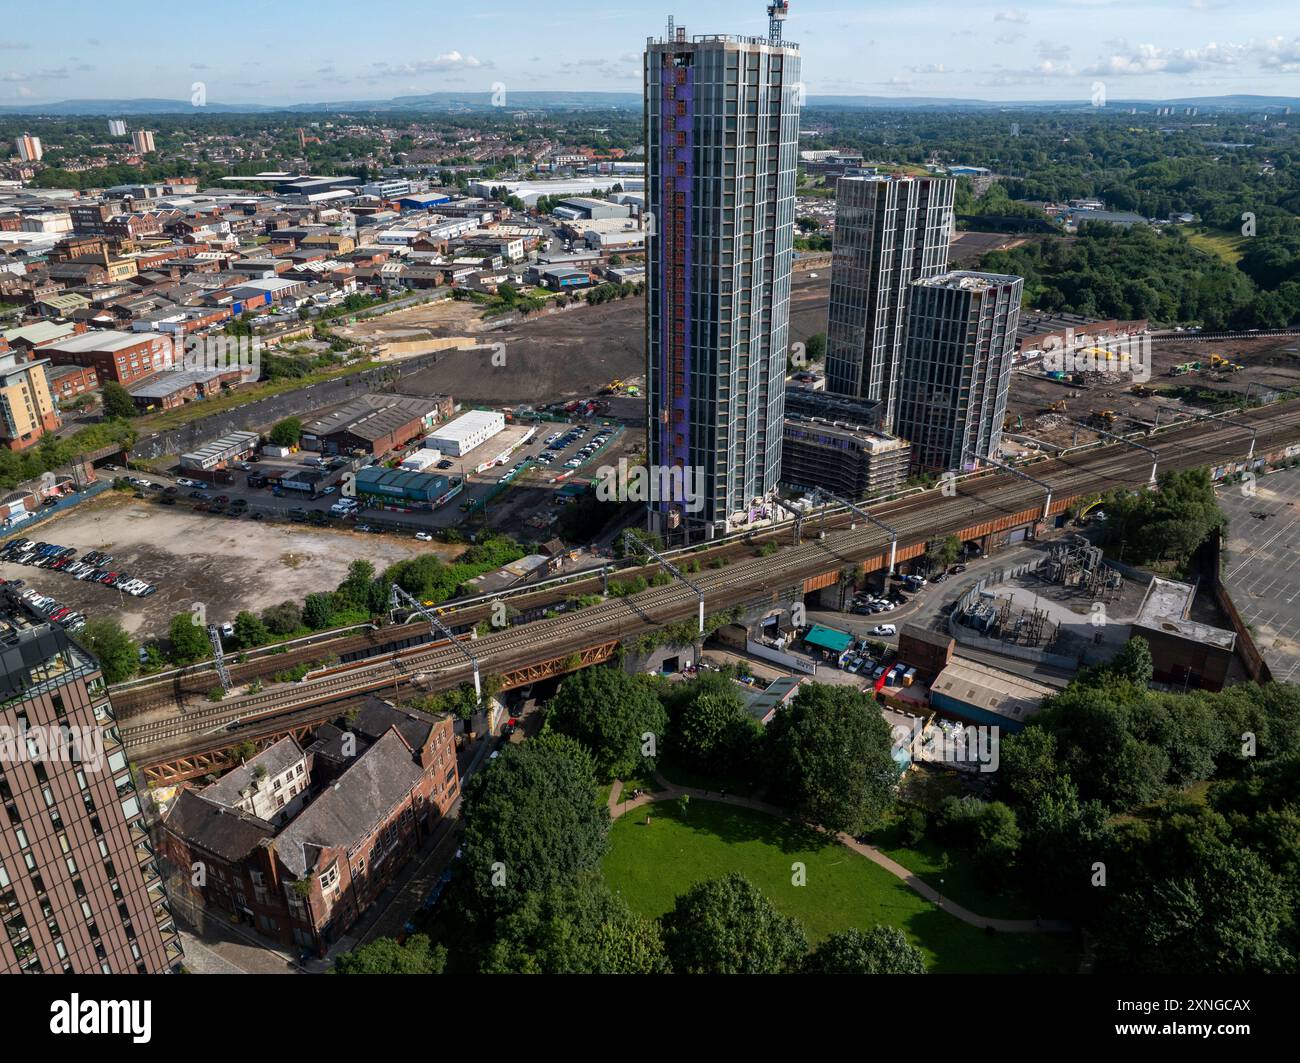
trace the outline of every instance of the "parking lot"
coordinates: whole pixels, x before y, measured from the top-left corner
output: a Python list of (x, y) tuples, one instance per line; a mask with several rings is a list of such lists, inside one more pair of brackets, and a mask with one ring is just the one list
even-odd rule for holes
[[(556, 510), (550, 506), (562, 485), (572, 479), (591, 479), (600, 465), (615, 460), (642, 437), (611, 421), (595, 417), (580, 423), (544, 421), (537, 424), (508, 425), (505, 431), (464, 456), (449, 456), (429, 471), (452, 478), (465, 476), (465, 487), (458, 495), (434, 511), (403, 511), (359, 508), (345, 518), (355, 526), (379, 528), (398, 520), (408, 535), (425, 528), (430, 532), (465, 525), (467, 531), (482, 528), (485, 514), (488, 526), (520, 538), (544, 538)], [(249, 487), (249, 474), (276, 475), (288, 469), (316, 467), (320, 459), (310, 452), (281, 459), (264, 459), (232, 469), (233, 482), (213, 484), (192, 483), (178, 467), (172, 475), (103, 468), (99, 478), (109, 481), (128, 476), (139, 495), (156, 504), (164, 494), (171, 504), (157, 508), (194, 510), (216, 521), (311, 520), (325, 523), (340, 495), (347, 466), (336, 458), (328, 475), (319, 483), (316, 497), (286, 488), (276, 494), (271, 486)], [(507, 448), (511, 451), (504, 464), (494, 464), (478, 472), (477, 467), (500, 456)], [(535, 429), (530, 440), (521, 442), (530, 429)], [(550, 461), (538, 462), (543, 454), (553, 455)]]
[(137, 639), (164, 635), (173, 614), (190, 611), (194, 602), (204, 603), (211, 621), (231, 620), (242, 608), (256, 612), (287, 599), (301, 601), (307, 593), (332, 590), (344, 579), (348, 565), (357, 558), (367, 558), (379, 571), (396, 561), (432, 551), (445, 558), (455, 557), (464, 547), (417, 542), (411, 535), (361, 535), (353, 531), (198, 514), (181, 504), (169, 507), (119, 492), (108, 492), (44, 523), (28, 537), (77, 549), (78, 557), (98, 549), (113, 556), (113, 567), (156, 586), (156, 593), (140, 599), (115, 588), (70, 578), (62, 572), (0, 561), (0, 579), (18, 580), (91, 619), (111, 614)]
[(1300, 682), (1300, 470), (1292, 469), (1261, 477), (1254, 485), (1254, 495), (1242, 491), (1240, 485), (1222, 486), (1218, 491), (1219, 504), (1230, 520), (1222, 581), (1277, 682)]

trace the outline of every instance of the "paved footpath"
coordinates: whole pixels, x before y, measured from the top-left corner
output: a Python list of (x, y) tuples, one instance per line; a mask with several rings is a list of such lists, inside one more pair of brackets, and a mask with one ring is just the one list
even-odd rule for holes
[(672, 784), (656, 773), (656, 782), (660, 789), (654, 792), (646, 792), (626, 801), (621, 800), (623, 785), (622, 780), (616, 780), (610, 793), (609, 810), (613, 819), (653, 802), (671, 800), (684, 796), (751, 809), (831, 835), (840, 843), (865, 857), (902, 881), (917, 894), (964, 922), (977, 927), (1012, 933), (1070, 932), (1073, 928), (1069, 922), (1060, 920), (1002, 919), (979, 915), (946, 898), (910, 871), (873, 846), (861, 842), (845, 832), (831, 832), (817, 826), (804, 823), (780, 808), (758, 800)]

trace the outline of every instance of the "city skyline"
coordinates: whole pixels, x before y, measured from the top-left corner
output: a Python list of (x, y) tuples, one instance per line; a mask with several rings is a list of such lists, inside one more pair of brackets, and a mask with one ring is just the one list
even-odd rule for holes
[[(68, 4), (67, 24), (95, 25), (95, 31), (47, 46), (19, 27), (0, 36), (0, 106), (48, 103), (70, 99), (190, 99), (194, 81), (203, 82), (210, 103), (271, 105), (371, 100), (442, 91), (603, 91), (636, 92), (640, 76), (640, 46), (674, 13), (691, 33), (731, 32), (755, 36), (765, 33), (764, 7), (749, 0), (716, 0), (699, 8), (616, 8), (549, 15), (540, 23), (518, 0), (504, 0), (460, 17), (454, 34), (403, 33), (402, 25), (421, 13), (409, 2), (381, 0), (367, 8), (368, 23), (390, 31), (340, 36), (339, 18), (355, 19), (355, 9), (332, 0), (316, 5), (312, 21), (302, 21), (292, 9), (270, 10), (239, 0), (228, 6), (232, 23), (254, 16), (265, 40), (248, 39), (242, 56), (226, 64), (201, 51), (191, 58), (153, 51), (147, 63), (102, 62), (148, 44), (149, 24), (130, 17), (110, 25), (96, 25), (97, 8), (79, 0)], [(925, 0), (902, 8), (877, 4), (850, 7), (837, 0), (797, 0), (791, 11), (788, 36), (800, 44), (808, 74), (805, 91), (818, 95), (866, 95), (1045, 102), (1090, 99), (1099, 80), (1111, 99), (1156, 99), (1237, 94), (1282, 95), (1299, 93), (1300, 36), (1285, 31), (1286, 4), (1267, 0), (1231, 4), (1233, 26), (1225, 38), (1221, 22), (1228, 5), (1217, 0), (1168, 0), (1133, 9), (1111, 0), (1066, 0), (975, 9), (945, 0)], [(12, 5), (11, 27), (35, 26), (46, 13), (40, 5), (21, 0)], [(179, 10), (167, 20), (167, 32), (187, 31), (188, 12)], [(284, 55), (284, 35), (291, 32), (294, 48)], [(200, 35), (206, 28), (196, 19), (188, 31)]]

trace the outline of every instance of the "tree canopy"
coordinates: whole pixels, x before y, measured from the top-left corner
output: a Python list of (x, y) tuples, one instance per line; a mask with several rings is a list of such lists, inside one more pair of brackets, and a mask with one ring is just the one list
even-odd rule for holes
[(469, 913), (495, 917), (518, 908), (527, 894), (570, 882), (582, 871), (596, 868), (608, 845), (609, 813), (599, 799), (591, 755), (578, 743), (565, 735), (545, 734), (520, 745), (511, 745), (466, 782), (463, 793), (465, 893)]
[(736, 872), (724, 877), (701, 882), (677, 898), (674, 908), (661, 919), (666, 948), (675, 973), (702, 974), (769, 974), (788, 973), (799, 969), (807, 952), (807, 939), (798, 921), (780, 913), (746, 877)]
[(804, 684), (790, 704), (778, 712), (765, 731), (766, 758), (772, 786), (777, 795), (807, 819), (831, 829), (859, 833), (878, 823), (892, 800), (892, 789), (899, 775), (891, 755), (892, 745), (890, 730), (873, 702), (864, 697), (856, 688), (812, 683)]
[(664, 742), (667, 729), (667, 715), (660, 701), (644, 682), (615, 666), (589, 668), (567, 675), (547, 710), (547, 725), (574, 738), (590, 749), (595, 760), (598, 778), (604, 781), (655, 771), (658, 746)]

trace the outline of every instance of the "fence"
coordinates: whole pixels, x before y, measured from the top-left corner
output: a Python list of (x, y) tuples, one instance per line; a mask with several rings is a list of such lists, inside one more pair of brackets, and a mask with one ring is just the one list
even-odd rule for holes
[(816, 675), (817, 667), (815, 662), (807, 658), (797, 657), (761, 643), (749, 639), (746, 643), (746, 651), (752, 655), (781, 665), (789, 669), (811, 675)]
[(95, 481), (72, 495), (61, 498), (55, 503), (37, 510), (29, 519), (13, 523), (11, 518), (4, 522), (3, 530), (6, 534), (11, 531), (24, 531), (36, 527), (55, 515), (69, 510), (85, 502), (106, 490), (111, 489), (111, 485), (104, 481)]

